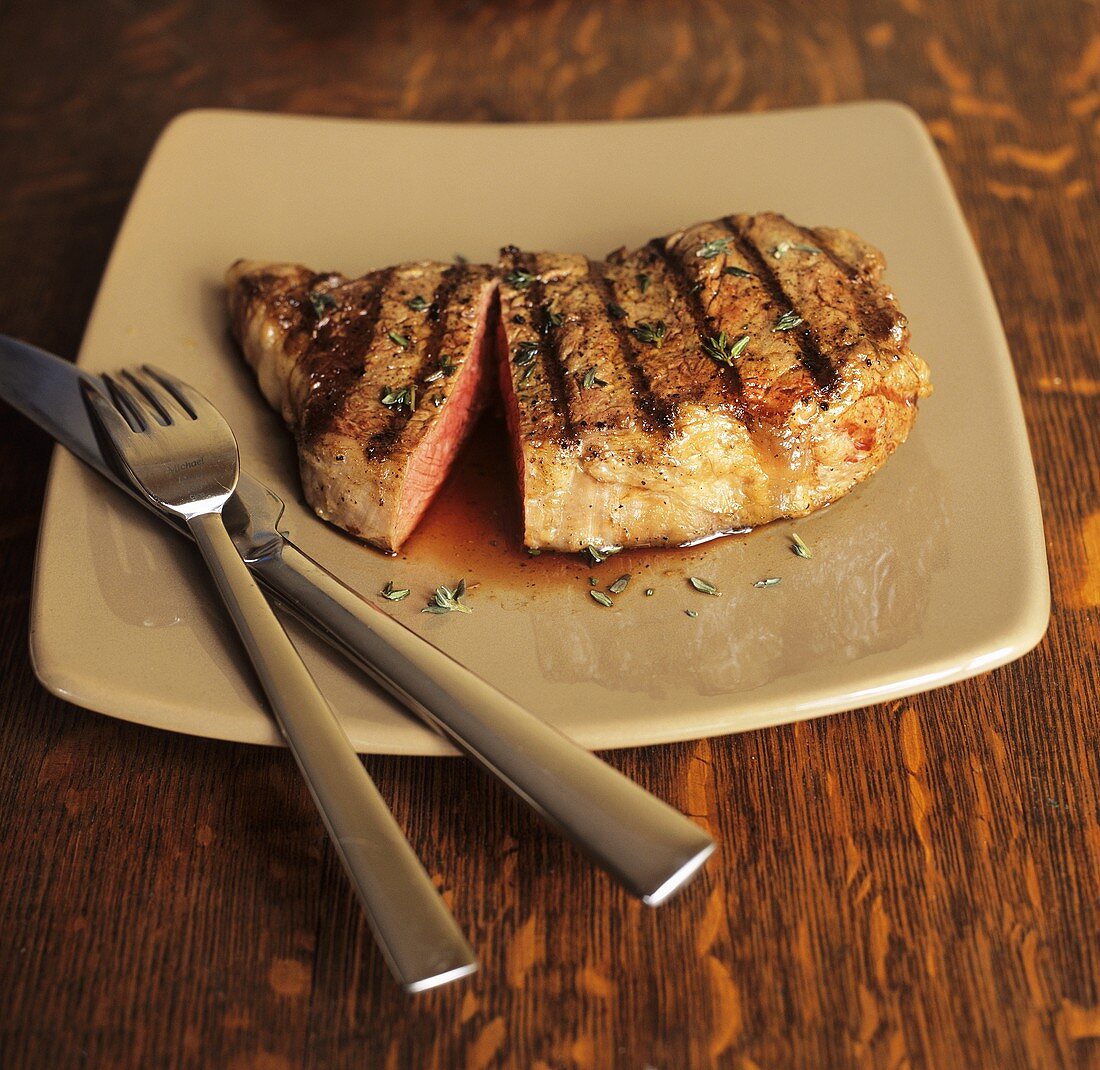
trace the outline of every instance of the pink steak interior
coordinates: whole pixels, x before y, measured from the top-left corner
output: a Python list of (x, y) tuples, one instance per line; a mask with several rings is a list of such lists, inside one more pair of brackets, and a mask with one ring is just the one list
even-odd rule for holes
[(452, 383), (450, 395), (441, 416), (417, 447), (410, 459), (395, 522), (394, 546), (399, 546), (412, 532), (443, 484), (461, 447), (468, 437), (485, 406), (491, 391), (494, 354), (494, 325), (498, 319), (495, 288), (489, 288), (478, 311), (478, 324), (470, 356), (463, 364)]

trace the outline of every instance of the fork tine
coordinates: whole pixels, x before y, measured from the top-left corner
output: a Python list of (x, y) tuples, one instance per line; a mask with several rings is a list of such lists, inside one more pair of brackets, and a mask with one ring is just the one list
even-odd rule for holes
[(171, 395), (178, 404), (195, 420), (204, 412), (216, 411), (211, 403), (201, 394), (188, 384), (156, 366), (146, 364), (142, 366), (142, 371)]
[(85, 379), (83, 383), (84, 396), (93, 407), (103, 429), (113, 441), (120, 452), (136, 433), (114, 403), (104, 392), (103, 388)]
[(114, 376), (106, 374), (101, 377), (107, 386), (108, 392), (115, 404), (128, 419), (135, 431), (152, 431), (160, 425), (152, 408), (142, 396), (125, 385), (126, 372), (123, 368)]
[(157, 381), (146, 375), (140, 367), (123, 369), (120, 373), (152, 408), (155, 412), (160, 423), (167, 426), (173, 423), (172, 409), (174, 400), (167, 392), (162, 389)]

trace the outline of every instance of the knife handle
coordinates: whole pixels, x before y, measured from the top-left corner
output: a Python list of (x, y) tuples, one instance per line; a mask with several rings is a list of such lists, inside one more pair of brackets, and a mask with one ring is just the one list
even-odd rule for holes
[(272, 591), (279, 602), (346, 655), (406, 707), (489, 771), (587, 853), (592, 859), (648, 905), (657, 906), (691, 878), (714, 849), (714, 842), (701, 828), (510, 699), (436, 647), (354, 592), (288, 541), (280, 540), (264, 558), (249, 561), (254, 572)]

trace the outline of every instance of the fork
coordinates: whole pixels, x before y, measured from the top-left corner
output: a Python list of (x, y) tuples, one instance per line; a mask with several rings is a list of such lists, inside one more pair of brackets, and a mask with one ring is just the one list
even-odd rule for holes
[(239, 452), (232, 431), (215, 407), (193, 388), (161, 370), (145, 365), (102, 376), (102, 385), (84, 379), (84, 395), (125, 477), (158, 509), (186, 523), (198, 545), (256, 671), (282, 733), (299, 766), (391, 970), (406, 991), (416, 992), (454, 981), (477, 970), (477, 960), (436, 889), (366, 771), (346, 735), (230, 539), (220, 514), (239, 480)]

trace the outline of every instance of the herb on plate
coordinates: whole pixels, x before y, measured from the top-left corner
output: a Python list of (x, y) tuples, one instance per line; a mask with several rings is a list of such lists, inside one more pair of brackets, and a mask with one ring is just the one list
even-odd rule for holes
[(422, 612), (433, 614), (441, 614), (453, 612), (472, 613), (471, 609), (461, 601), (466, 592), (465, 580), (461, 579), (453, 590), (443, 585), (438, 587)]
[(618, 578), (615, 582), (610, 585), (608, 589), (610, 593), (618, 595), (625, 591), (631, 579), (630, 574), (624, 574)]
[(720, 596), (720, 591), (711, 583), (699, 577), (689, 577), (689, 582), (693, 588), (702, 593), (713, 596)]
[(797, 533), (793, 533), (791, 537), (792, 545), (792, 552), (801, 558), (808, 559), (812, 558), (813, 554), (807, 545)]

